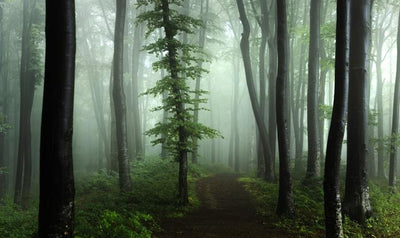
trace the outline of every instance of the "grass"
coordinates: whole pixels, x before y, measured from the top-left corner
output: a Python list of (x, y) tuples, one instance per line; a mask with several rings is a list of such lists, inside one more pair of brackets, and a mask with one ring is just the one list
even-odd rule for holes
[[(269, 183), (253, 177), (242, 177), (240, 180), (248, 191), (254, 196), (258, 213), (270, 224), (278, 230), (282, 230), (297, 237), (305, 237), (309, 238), (320, 237), (325, 237), (323, 197), (322, 180), (315, 180), (305, 186), (301, 181), (297, 180), (293, 182), (293, 193), (295, 209), (295, 216), (289, 218), (285, 217), (278, 217), (275, 213), (278, 192), (278, 188), (277, 184)], [(388, 187), (386, 181), (374, 180), (370, 182), (370, 198), (374, 213), (374, 217), (368, 220), (365, 225), (359, 225), (345, 217), (344, 228), (345, 237), (353, 238), (374, 237), (384, 238), (389, 237), (400, 237), (400, 193), (394, 193), (392, 189)]]
[[(173, 217), (182, 216), (190, 210), (199, 206), (199, 201), (195, 192), (195, 182), (199, 179), (227, 169), (221, 166), (208, 164), (189, 164), (189, 194), (190, 206), (182, 207), (177, 204), (178, 167), (177, 163), (153, 157), (132, 164), (131, 172), (133, 192), (121, 194), (118, 187), (118, 177), (116, 173), (109, 173), (103, 170), (88, 174), (76, 174), (75, 179), (76, 186), (75, 209), (75, 237), (88, 238), (92, 237), (117, 238), (150, 238), (153, 233), (160, 230), (158, 222), (161, 217)], [(37, 227), (38, 202), (34, 201), (30, 209), (24, 211), (14, 204), (8, 199), (0, 203), (0, 237), (34, 237)]]

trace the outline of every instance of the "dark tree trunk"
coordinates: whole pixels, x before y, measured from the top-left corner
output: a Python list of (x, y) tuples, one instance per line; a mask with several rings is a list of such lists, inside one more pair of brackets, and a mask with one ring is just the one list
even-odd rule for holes
[(288, 129), (288, 120), (287, 109), (286, 90), (288, 81), (287, 78), (287, 74), (288, 58), (287, 60), (288, 43), (286, 5), (286, 0), (277, 0), (277, 28), (278, 50), (278, 71), (276, 83), (276, 112), (278, 136), (279, 158), (279, 195), (277, 207), (277, 214), (282, 215), (290, 215), (294, 213), (292, 193), (291, 182), (291, 177), (289, 164), (290, 154), (288, 136), (289, 138)]
[(310, 40), (309, 47), (308, 78), (307, 110), (308, 145), (308, 152), (307, 171), (306, 178), (318, 177), (320, 173), (319, 155), (318, 122), (318, 86), (319, 64), (320, 33), (320, 14), (321, 0), (311, 0), (310, 17)]
[(363, 223), (370, 217), (372, 213), (369, 198), (369, 190), (367, 178), (366, 157), (367, 159), (367, 104), (366, 102), (368, 63), (370, 36), (370, 0), (362, 0), (358, 1), (352, 1), (350, 5), (350, 13), (351, 17), (350, 26), (350, 57), (348, 114), (348, 140), (347, 159), (346, 182), (345, 193), (343, 203), (343, 212), (353, 220)]
[[(397, 38), (397, 62), (396, 75), (395, 88), (393, 104), (392, 131), (392, 136), (398, 135), (399, 114), (400, 88), (400, 12), (399, 14)], [(390, 162), (389, 171), (389, 185), (391, 186), (395, 186), (396, 184), (397, 156), (397, 149), (395, 145), (391, 144)]]
[[(236, 0), (239, 11), (241, 21), (243, 25), (243, 32), (241, 41), (240, 46), (242, 54), (245, 71), (247, 85), (249, 93), (251, 103), (253, 111), (260, 134), (263, 147), (264, 151), (267, 157), (271, 158), (271, 152), (270, 145), (268, 139), (268, 135), (265, 123), (262, 119), (260, 109), (260, 105), (257, 100), (257, 97), (255, 89), (254, 84), (252, 69), (249, 48), (250, 26), (247, 18), (243, 2), (243, 0)], [(266, 171), (272, 170), (272, 163), (268, 160), (268, 164), (265, 164)], [(274, 179), (271, 174), (271, 177), (267, 177), (266, 179), (271, 181)]]
[(127, 132), (126, 107), (126, 101), (123, 86), (123, 60), (124, 30), (126, 7), (126, 0), (116, 0), (116, 17), (115, 26), (113, 68), (113, 95), (115, 115), (116, 125), (116, 132), (118, 157), (119, 179), (119, 183), (121, 191), (130, 191), (132, 188), (131, 183), (129, 161), (128, 155)]
[(342, 216), (340, 196), (340, 189), (339, 178), (341, 154), (346, 121), (349, 75), (348, 77), (349, 47), (349, 0), (338, 0), (337, 3), (336, 49), (335, 74), (335, 87), (334, 102), (331, 123), (328, 138), (325, 163), (324, 184), (324, 200), (325, 216), (326, 238), (343, 238), (343, 233)]
[(73, 0), (56, 1), (50, 0), (46, 0), (46, 45), (44, 93), (43, 100), (40, 154), (40, 193), (39, 216), (39, 237), (73, 237), (74, 223), (73, 224), (74, 212), (74, 184), (72, 151), (73, 113), (75, 58), (75, 4)]

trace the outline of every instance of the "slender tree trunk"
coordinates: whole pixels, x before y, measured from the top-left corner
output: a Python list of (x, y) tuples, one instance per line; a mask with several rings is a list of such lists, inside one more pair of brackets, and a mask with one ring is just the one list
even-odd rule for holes
[(325, 216), (326, 238), (343, 238), (342, 211), (341, 212), (340, 190), (339, 177), (342, 146), (344, 133), (346, 125), (346, 121), (349, 75), (348, 76), (349, 48), (349, 21), (350, 17), (349, 12), (349, 0), (338, 0), (337, 3), (336, 47), (335, 74), (335, 86), (334, 103), (326, 153), (324, 180), (324, 202)]
[(288, 123), (287, 106), (288, 108), (286, 97), (288, 79), (287, 74), (288, 58), (287, 60), (288, 43), (286, 5), (286, 0), (277, 0), (277, 28), (278, 50), (278, 71), (276, 83), (276, 108), (277, 126), (278, 136), (279, 158), (279, 195), (277, 207), (277, 214), (282, 215), (290, 215), (294, 213), (291, 182), (291, 178), (289, 162), (290, 156), (288, 136), (289, 138)]
[[(240, 45), (242, 54), (245, 71), (247, 85), (252, 106), (253, 111), (260, 134), (263, 147), (267, 157), (272, 158), (270, 146), (268, 140), (269, 137), (267, 132), (265, 123), (262, 119), (260, 109), (260, 105), (257, 100), (257, 97), (255, 89), (254, 84), (252, 69), (250, 57), (249, 46), (250, 26), (247, 18), (243, 2), (243, 0), (236, 0), (238, 7), (241, 21), (243, 25), (243, 32), (241, 41)], [(272, 164), (269, 160), (267, 164), (265, 164), (266, 170), (271, 170)], [(271, 181), (275, 178), (272, 177), (266, 178), (266, 179)]]
[(132, 89), (131, 87), (132, 95), (132, 107), (134, 128), (134, 132), (135, 150), (134, 154), (135, 158), (140, 160), (143, 156), (143, 147), (142, 132), (139, 109), (139, 95), (138, 91), (139, 85), (139, 74), (138, 74), (140, 62), (140, 48), (142, 44), (143, 40), (143, 27), (144, 26), (140, 25), (135, 27), (134, 31), (134, 35), (132, 51)]
[(310, 40), (309, 47), (308, 78), (307, 110), (308, 145), (308, 153), (307, 170), (306, 179), (318, 177), (320, 173), (319, 159), (320, 153), (319, 149), (318, 128), (318, 86), (319, 64), (320, 33), (320, 12), (321, 0), (311, 0), (310, 17)]
[[(394, 97), (393, 103), (392, 132), (392, 137), (395, 137), (398, 133), (399, 116), (400, 86), (400, 12), (399, 14), (398, 26), (397, 39), (397, 60), (396, 77)], [(390, 161), (389, 172), (389, 185), (391, 186), (395, 186), (396, 184), (397, 158), (397, 149), (393, 142), (391, 145)]]
[(113, 95), (113, 81), (114, 81), (113, 77), (114, 71), (113, 67), (114, 63), (113, 64), (114, 60), (112, 60), (110, 71), (110, 83), (109, 87), (110, 103), (110, 154), (109, 169), (112, 171), (118, 171), (118, 151), (117, 147), (116, 128), (116, 124), (115, 113)]
[[(209, 10), (209, 0), (205, 0), (205, 11), (204, 8), (203, 4), (203, 0), (201, 2), (201, 10), (200, 14), (203, 22), (203, 26), (201, 30), (200, 29), (199, 40), (199, 46), (201, 50), (203, 50), (205, 46), (206, 40), (207, 20), (203, 15), (205, 14), (207, 17)], [(192, 161), (193, 163), (197, 163), (198, 158), (197, 157), (198, 146), (198, 142), (197, 138), (194, 138), (193, 141), (194, 147), (193, 145)], [(193, 120), (195, 124), (197, 124), (199, 120), (199, 103), (195, 103), (194, 106), (194, 116)], [(200, 86), (200, 82), (201, 78), (197, 78), (196, 80), (195, 91), (199, 91), (201, 90)], [(198, 68), (202, 68), (203, 63), (201, 60), (198, 64)], [(199, 100), (200, 96), (199, 94), (195, 94), (195, 100)]]
[(24, 0), (23, 5), (23, 11), (24, 15), (23, 20), (22, 46), (20, 76), (20, 123), (18, 152), (16, 181), (14, 197), (15, 202), (26, 207), (27, 205), (30, 194), (32, 171), (32, 159), (31, 136), (31, 115), (33, 103), (35, 86), (35, 76), (30, 68), (31, 60), (31, 50), (30, 43), (32, 20), (32, 14), (30, 8), (35, 8), (34, 3), (30, 4), (28, 0)]
[(377, 116), (378, 122), (377, 126), (378, 132), (378, 144), (377, 148), (378, 160), (378, 178), (385, 178), (384, 165), (384, 156), (385, 152), (384, 143), (383, 138), (384, 140), (384, 130), (383, 126), (384, 122), (383, 115), (383, 92), (382, 69), (381, 65), (382, 63), (382, 51), (384, 40), (384, 33), (381, 28), (377, 29), (376, 36), (376, 50), (377, 50), (375, 66), (376, 66), (377, 83), (376, 92), (376, 98)]
[[(0, 91), (1, 97), (1, 103), (0, 105), (2, 109), (0, 112), (0, 117), (3, 117), (3, 122), (6, 122), (6, 117), (7, 113), (6, 108), (6, 101), (8, 89), (4, 75), (4, 62), (3, 64), (4, 56), (4, 44), (3, 19), (3, 10), (2, 5), (5, 0), (0, 0), (0, 83), (1, 87)], [(5, 151), (6, 143), (5, 133), (0, 133), (0, 168), (6, 168), (7, 163), (6, 162), (6, 158)], [(0, 173), (0, 199), (4, 198), (7, 190), (6, 173)]]
[(127, 132), (126, 109), (126, 101), (123, 86), (123, 60), (124, 30), (126, 7), (126, 0), (116, 0), (116, 10), (117, 8), (115, 26), (113, 68), (114, 66), (113, 79), (113, 95), (116, 125), (116, 132), (118, 156), (119, 178), (119, 183), (121, 191), (130, 191), (132, 188), (131, 184), (129, 160), (128, 155)]
[(40, 193), (39, 216), (39, 237), (73, 237), (74, 224), (73, 220), (74, 216), (74, 195), (75, 193), (74, 184), (72, 150), (73, 116), (75, 60), (75, 52), (76, 48), (75, 37), (75, 4), (73, 0), (56, 1), (50, 0), (46, 0), (46, 49), (44, 90), (42, 116), (40, 154)]
[(370, 36), (370, 0), (361, 0), (359, 1), (351, 1), (350, 8), (351, 21), (350, 22), (350, 57), (348, 114), (348, 138), (347, 159), (346, 182), (345, 193), (343, 203), (343, 212), (353, 220), (363, 223), (372, 215), (372, 212), (369, 200), (369, 187), (368, 187), (366, 162), (367, 154), (367, 104), (366, 102), (368, 63)]
[[(272, 22), (270, 26), (269, 24), (266, 29), (270, 36), (268, 40), (269, 62), (268, 83), (268, 98), (269, 102), (268, 109), (268, 123), (269, 141), (271, 153), (271, 157), (270, 160), (272, 164), (269, 168), (266, 168), (266, 179), (271, 178), (275, 178), (275, 166), (276, 144), (277, 131), (276, 124), (276, 87), (277, 65), (277, 57), (278, 59), (277, 50), (277, 37), (274, 29)], [(273, 8), (276, 2), (272, 2), (272, 6), (269, 12), (274, 14)], [(269, 163), (267, 160), (263, 163)]]

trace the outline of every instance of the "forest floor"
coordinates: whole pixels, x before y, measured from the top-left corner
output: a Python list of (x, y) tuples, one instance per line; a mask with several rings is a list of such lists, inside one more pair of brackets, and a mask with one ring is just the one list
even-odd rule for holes
[(238, 183), (239, 174), (224, 173), (202, 179), (197, 182), (196, 190), (200, 200), (200, 207), (183, 217), (164, 219), (160, 224), (163, 231), (157, 234), (153, 234), (153, 237), (158, 238), (168, 237), (207, 238), (215, 237), (219, 238), (223, 238), (227, 237), (232, 238), (238, 237), (243, 238), (274, 237), (290, 237), (268, 225), (263, 219), (256, 214), (251, 196), (245, 189), (239, 181)]

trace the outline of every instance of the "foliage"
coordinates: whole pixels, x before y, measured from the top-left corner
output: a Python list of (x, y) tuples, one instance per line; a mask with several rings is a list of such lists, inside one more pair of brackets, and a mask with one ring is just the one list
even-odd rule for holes
[(8, 124), (5, 116), (1, 114), (0, 115), (0, 135), (4, 135), (6, 134), (8, 130), (12, 128), (10, 124)]
[(156, 232), (160, 229), (157, 223), (160, 217), (180, 217), (191, 209), (198, 206), (199, 202), (194, 190), (195, 181), (199, 178), (206, 176), (213, 172), (222, 171), (223, 167), (197, 164), (190, 164), (189, 169), (189, 198), (191, 202), (191, 206), (185, 207), (181, 207), (176, 203), (177, 191), (177, 180), (175, 175), (179, 165), (171, 161), (164, 160), (154, 157), (150, 157), (140, 161), (136, 161), (131, 165), (133, 188), (133, 192), (121, 194), (118, 188), (118, 178), (116, 173), (112, 173), (102, 170), (96, 173), (89, 175), (77, 175), (76, 190), (77, 190), (76, 203), (76, 225), (75, 232), (78, 237), (95, 237), (151, 237), (152, 232)]
[(155, 222), (154, 221), (151, 215), (145, 214), (138, 212), (129, 215), (127, 218), (117, 212), (107, 210), (102, 214), (101, 219), (100, 228), (95, 237), (114, 238), (124, 237), (129, 238), (151, 238), (152, 232), (143, 224)]
[[(298, 237), (324, 237), (324, 212), (322, 182), (321, 180), (314, 180), (305, 186), (299, 181), (294, 182), (293, 191), (296, 215), (293, 217), (278, 217), (275, 213), (278, 191), (278, 185), (266, 182), (259, 179), (248, 177), (240, 178), (246, 189), (254, 196), (258, 213), (269, 223), (275, 227)], [(374, 180), (370, 182), (370, 198), (374, 213), (374, 217), (368, 220), (366, 224), (362, 225), (352, 221), (346, 217), (344, 219), (344, 229), (345, 237), (351, 238), (358, 237), (400, 237), (400, 218), (398, 215), (400, 212), (400, 193), (394, 193), (392, 188), (387, 185), (387, 181)]]
[[(192, 152), (194, 146), (193, 139), (213, 138), (218, 136), (218, 132), (202, 124), (193, 122), (193, 112), (200, 109), (197, 105), (208, 101), (204, 98), (200, 98), (196, 99), (193, 95), (202, 96), (208, 92), (201, 90), (191, 90), (186, 81), (190, 79), (196, 80), (201, 78), (202, 73), (207, 72), (203, 68), (199, 67), (199, 63), (205, 60), (205, 55), (198, 46), (192, 45), (177, 39), (178, 34), (183, 33), (190, 34), (202, 25), (202, 21), (180, 13), (183, 2), (182, 0), (167, 1), (170, 6), (167, 24), (164, 18), (166, 13), (163, 11), (162, 4), (165, 1), (157, 0), (138, 0), (138, 7), (145, 7), (152, 6), (153, 10), (147, 11), (138, 16), (138, 23), (147, 22), (148, 30), (146, 34), (147, 37), (157, 30), (163, 28), (166, 32), (171, 29), (171, 36), (165, 35), (154, 42), (147, 45), (143, 48), (150, 53), (156, 54), (157, 57), (161, 56), (161, 60), (153, 63), (153, 67), (154, 71), (163, 70), (167, 71), (167, 75), (156, 83), (156, 86), (148, 90), (145, 94), (155, 96), (164, 95), (162, 106), (156, 107), (154, 111), (164, 110), (168, 112), (169, 116), (166, 122), (158, 122), (155, 127), (147, 131), (145, 134), (158, 137), (151, 143), (156, 144), (164, 144), (176, 159), (181, 151), (185, 151)], [(185, 137), (184, 141), (179, 141), (179, 131), (184, 131)]]
[(31, 237), (36, 232), (37, 226), (37, 204), (28, 210), (24, 210), (20, 207), (14, 204), (11, 199), (6, 199), (1, 201), (0, 208), (0, 237), (10, 237), (14, 238), (25, 237)]
[(322, 119), (331, 120), (332, 116), (332, 113), (333, 107), (330, 105), (319, 104), (319, 113), (318, 113), (320, 121)]

